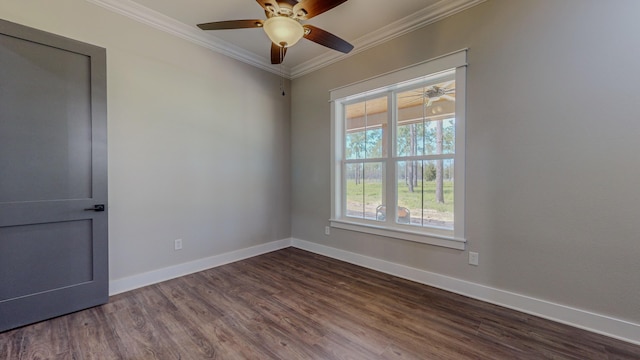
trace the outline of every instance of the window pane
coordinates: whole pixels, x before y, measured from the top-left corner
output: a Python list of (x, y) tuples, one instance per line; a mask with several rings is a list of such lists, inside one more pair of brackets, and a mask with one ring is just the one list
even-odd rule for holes
[(365, 172), (364, 180), (365, 184), (364, 188), (365, 198), (365, 219), (378, 220), (376, 215), (378, 206), (382, 205), (383, 199), (383, 177), (384, 179), (383, 166), (381, 163), (367, 163), (364, 168)]
[(455, 152), (454, 144), (455, 128), (455, 81), (452, 79), (432, 85), (420, 87), (406, 91), (397, 94), (398, 115), (396, 136), (397, 156), (414, 156), (438, 154), (451, 154)]
[(363, 164), (359, 163), (357, 164), (346, 164), (345, 175), (346, 173), (346, 216), (351, 217), (364, 218), (364, 204), (363, 200), (364, 196), (364, 184), (363, 177), (364, 173), (363, 168)]
[(357, 159), (386, 157), (387, 153), (386, 136), (388, 120), (388, 101), (387, 96), (352, 104), (345, 106), (346, 129), (345, 136), (345, 149), (346, 159)]
[(423, 147), (418, 150), (427, 155), (440, 154), (453, 154), (455, 151), (455, 119), (449, 118), (450, 119), (426, 121), (424, 124), (424, 137), (419, 140), (419, 145)]
[(347, 178), (346, 191), (346, 209), (347, 216), (364, 219), (384, 221), (377, 216), (377, 211), (384, 197), (384, 167), (382, 163), (361, 163), (357, 164), (347, 164), (346, 168)]
[(401, 161), (397, 162), (398, 187), (397, 192), (398, 201), (397, 222), (420, 226), (433, 226), (449, 228), (453, 228), (454, 217), (453, 219), (454, 159), (419, 161)]

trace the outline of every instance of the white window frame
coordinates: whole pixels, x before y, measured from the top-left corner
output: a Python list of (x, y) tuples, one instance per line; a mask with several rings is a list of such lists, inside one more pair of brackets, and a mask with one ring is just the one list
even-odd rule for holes
[[(330, 91), (331, 117), (331, 200), (332, 210), (330, 223), (332, 227), (456, 249), (464, 250), (466, 245), (465, 228), (465, 153), (466, 83), (467, 49), (458, 51), (369, 79), (342, 87)], [(454, 229), (431, 227), (418, 227), (396, 224), (395, 219), (395, 206), (387, 206), (387, 220), (383, 222), (350, 217), (346, 217), (343, 171), (345, 161), (344, 154), (345, 131), (343, 109), (344, 105), (369, 98), (376, 97), (389, 96), (389, 113), (397, 111), (394, 98), (390, 92), (439, 77), (448, 72), (454, 72), (456, 84), (455, 121), (455, 145), (454, 168), (455, 177), (454, 194)], [(390, 166), (395, 169), (397, 156), (395, 149), (395, 124), (389, 127), (387, 156), (383, 159), (371, 159), (371, 161), (382, 162), (386, 170), (386, 204), (396, 204), (396, 191), (397, 175), (395, 170), (390, 170)], [(366, 163), (370, 159), (361, 159)]]

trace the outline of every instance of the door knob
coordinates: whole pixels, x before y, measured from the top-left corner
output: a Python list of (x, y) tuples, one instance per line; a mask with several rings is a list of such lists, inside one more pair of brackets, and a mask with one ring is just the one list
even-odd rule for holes
[(95, 207), (83, 209), (86, 211), (92, 211), (101, 212), (105, 211), (105, 205), (103, 204), (99, 204), (95, 205), (93, 206)]

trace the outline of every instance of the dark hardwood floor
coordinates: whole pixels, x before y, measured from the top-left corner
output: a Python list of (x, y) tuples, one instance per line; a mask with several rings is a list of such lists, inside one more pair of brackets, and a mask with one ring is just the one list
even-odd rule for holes
[(114, 296), (108, 304), (0, 334), (0, 359), (363, 359), (640, 359), (640, 347), (405, 280), (296, 249), (290, 248)]

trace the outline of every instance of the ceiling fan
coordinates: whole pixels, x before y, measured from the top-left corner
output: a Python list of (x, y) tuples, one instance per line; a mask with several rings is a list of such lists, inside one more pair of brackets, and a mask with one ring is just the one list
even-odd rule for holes
[(455, 81), (449, 81), (443, 84), (434, 85), (424, 91), (424, 96), (428, 98), (427, 107), (431, 106), (433, 102), (438, 101), (442, 99), (450, 101), (455, 101), (455, 97), (454, 97), (449, 94), (455, 94)]
[(223, 21), (206, 23), (196, 25), (203, 30), (219, 30), (249, 28), (263, 28), (265, 32), (272, 42), (271, 49), (271, 64), (280, 64), (284, 59), (287, 49), (299, 41), (302, 37), (324, 46), (347, 54), (353, 49), (353, 45), (338, 37), (326, 31), (311, 25), (303, 24), (301, 20), (308, 20), (329, 10), (347, 1), (348, 0), (303, 0), (299, 1), (293, 0), (256, 0), (263, 9), (268, 19), (240, 20)]
[(452, 80), (440, 83), (407, 91), (407, 92), (400, 96), (402, 106), (404, 107), (419, 106), (420, 103), (426, 108), (428, 108), (442, 100), (455, 102), (455, 80)]

